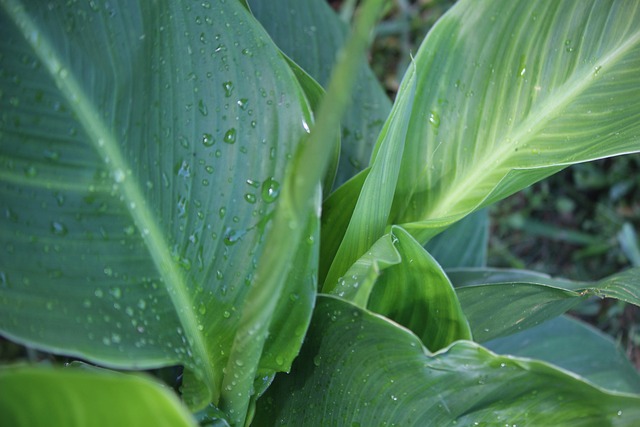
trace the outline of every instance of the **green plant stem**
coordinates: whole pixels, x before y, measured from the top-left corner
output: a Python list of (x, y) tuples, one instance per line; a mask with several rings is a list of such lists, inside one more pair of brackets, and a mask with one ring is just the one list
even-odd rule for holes
[[(317, 214), (311, 209), (319, 203), (318, 188), (332, 155), (336, 141), (335, 130), (339, 128), (341, 118), (349, 103), (351, 91), (357, 75), (356, 71), (369, 44), (371, 33), (384, 6), (386, 0), (369, 0), (364, 2), (357, 15), (353, 30), (343, 50), (340, 54), (325, 96), (317, 114), (317, 120), (307, 140), (300, 144), (293, 160), (288, 167), (279, 205), (274, 216), (272, 226), (267, 235), (265, 247), (270, 249), (264, 253), (244, 305), (237, 334), (227, 363), (219, 407), (228, 415), (232, 425), (244, 425), (247, 421), (246, 416), (254, 381), (271, 320), (281, 295), (284, 283), (310, 214)], [(284, 251), (277, 248), (289, 248)]]

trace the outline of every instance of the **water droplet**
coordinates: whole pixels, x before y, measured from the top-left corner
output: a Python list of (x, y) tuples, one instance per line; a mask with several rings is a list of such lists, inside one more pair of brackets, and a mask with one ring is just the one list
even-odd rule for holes
[(321, 357), (320, 355), (316, 355), (313, 359), (313, 364), (318, 367), (321, 365)]
[(234, 128), (230, 128), (225, 134), (223, 139), (225, 143), (232, 144), (236, 143), (236, 129)]
[(198, 311), (201, 315), (205, 315), (207, 311), (206, 308), (205, 304), (202, 302), (199, 304)]
[(190, 177), (190, 167), (188, 163), (188, 162), (183, 160), (177, 174), (185, 179)]
[(229, 81), (223, 83), (223, 88), (225, 92), (225, 97), (227, 97), (227, 98), (231, 96), (233, 92), (234, 86), (233, 87), (233, 82)]
[(244, 195), (244, 199), (248, 202), (252, 204), (255, 204), (257, 200), (256, 195), (251, 193), (247, 193)]
[(246, 232), (234, 230), (228, 227), (225, 233), (224, 240), (223, 240), (225, 245), (227, 246), (231, 246), (237, 243), (242, 237), (245, 233)]
[(248, 99), (246, 98), (242, 98), (237, 101), (237, 105), (239, 106), (241, 110), (246, 110), (248, 105)]
[(110, 293), (114, 298), (119, 299), (121, 298), (122, 294), (122, 292), (120, 288), (116, 287), (112, 289), (111, 288)]
[(202, 138), (202, 142), (204, 146), (209, 147), (213, 145), (215, 141), (214, 140), (213, 135), (209, 133), (203, 133)]
[(238, 367), (240, 367), (244, 366), (244, 362), (242, 360), (238, 359), (237, 360), (236, 358), (235, 363)]
[(59, 222), (52, 222), (51, 225), (51, 232), (55, 235), (60, 236), (64, 236), (68, 234), (68, 231), (65, 225)]
[(597, 76), (600, 71), (602, 68), (602, 66), (597, 66), (595, 67), (594, 68), (594, 76)]
[(436, 128), (438, 128), (440, 124), (440, 118), (437, 112), (433, 111), (431, 111), (429, 117), (429, 123), (435, 127)]
[(137, 304), (138, 308), (142, 310), (144, 310), (146, 307), (146, 301), (144, 299), (140, 299)]
[(264, 181), (262, 185), (261, 195), (263, 199), (266, 203), (272, 203), (278, 198), (280, 190), (280, 186), (279, 182), (272, 177), (270, 177)]
[(284, 364), (284, 360), (283, 356), (279, 355), (278, 355), (275, 360), (277, 365), (282, 366)]
[(223, 313), (223, 317), (225, 318), (229, 318), (231, 315), (231, 313), (230, 312), (225, 310)]
[(225, 207), (221, 207), (219, 210), (219, 216), (222, 220), (225, 217), (226, 213), (226, 209)]
[(198, 103), (198, 108), (200, 112), (203, 116), (207, 116), (208, 114), (208, 110), (207, 106), (201, 98)]
[(203, 1), (201, 4), (203, 8), (208, 9), (212, 8), (211, 7), (211, 5), (209, 1)]
[(310, 133), (310, 128), (307, 122), (303, 119), (302, 122), (303, 129), (304, 129), (306, 133)]
[(102, 289), (97, 289), (94, 291), (94, 295), (98, 298), (102, 298), (104, 295), (104, 291), (103, 293)]

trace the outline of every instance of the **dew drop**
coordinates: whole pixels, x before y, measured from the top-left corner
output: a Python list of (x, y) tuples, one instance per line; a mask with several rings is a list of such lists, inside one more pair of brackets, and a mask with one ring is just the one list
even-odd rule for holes
[(234, 86), (233, 87), (233, 82), (229, 81), (223, 83), (223, 88), (225, 92), (225, 97), (227, 97), (227, 98), (231, 96), (233, 92)]
[(248, 202), (252, 204), (255, 204), (257, 200), (255, 194), (251, 193), (247, 193), (244, 195), (244, 199)]
[(237, 101), (237, 105), (239, 106), (241, 110), (246, 110), (248, 106), (248, 99), (246, 98), (242, 98)]
[(436, 128), (438, 128), (440, 125), (440, 118), (437, 112), (433, 111), (431, 111), (429, 115), (429, 123), (435, 127)]
[(225, 134), (223, 139), (225, 143), (232, 144), (236, 143), (236, 129), (234, 128), (230, 128)]
[(269, 177), (263, 182), (261, 191), (261, 195), (263, 199), (266, 203), (272, 203), (278, 198), (280, 190), (280, 186), (279, 182), (274, 179), (273, 177)]
[(198, 103), (198, 108), (200, 112), (203, 116), (207, 116), (208, 114), (208, 110), (207, 106), (201, 98)]
[(229, 318), (231, 315), (231, 313), (230, 312), (225, 310), (223, 313), (223, 317), (225, 318)]
[(59, 222), (52, 222), (51, 225), (51, 231), (54, 235), (59, 236), (64, 236), (68, 234), (68, 231), (65, 225)]

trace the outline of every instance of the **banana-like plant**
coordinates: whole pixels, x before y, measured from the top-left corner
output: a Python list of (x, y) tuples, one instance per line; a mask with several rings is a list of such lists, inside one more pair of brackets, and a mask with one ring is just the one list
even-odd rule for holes
[[(67, 1), (0, 0), (0, 334), (18, 344), (84, 361), (65, 367), (7, 365), (0, 367), (0, 423), (4, 425), (323, 425), (636, 425), (640, 417), (640, 376), (610, 339), (579, 322), (560, 316), (593, 294), (640, 304), (640, 270), (628, 270), (593, 283), (570, 282), (529, 271), (486, 269), (487, 219), (483, 208), (572, 164), (640, 151), (640, 3), (622, 0), (460, 1), (439, 20), (415, 54), (392, 105), (363, 59), (371, 33), (387, 1), (363, 0), (350, 31), (323, 0)], [(148, 377), (127, 372), (182, 365), (180, 396)]]

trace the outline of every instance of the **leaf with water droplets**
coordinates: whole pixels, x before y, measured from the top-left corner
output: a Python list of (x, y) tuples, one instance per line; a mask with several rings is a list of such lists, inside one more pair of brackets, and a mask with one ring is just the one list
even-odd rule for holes
[(329, 425), (379, 425), (382, 419), (389, 425), (408, 426), (437, 425), (576, 425), (613, 425), (634, 426), (640, 416), (640, 396), (616, 393), (594, 386), (578, 376), (558, 369), (546, 363), (509, 356), (499, 356), (473, 342), (459, 341), (434, 354), (424, 347), (415, 335), (393, 322), (332, 296), (320, 295), (305, 344), (289, 375), (278, 376), (263, 398), (259, 400), (253, 426), (287, 425), (306, 426)]
[[(0, 52), (12, 55), (0, 55), (0, 136), (0, 158), (11, 160), (0, 176), (2, 204), (0, 247), (12, 249), (2, 254), (0, 268), (0, 332), (12, 339), (45, 350), (75, 356), (114, 367), (143, 369), (178, 364), (185, 365), (184, 398), (191, 406), (198, 407), (219, 399), (227, 359), (245, 297), (253, 282), (256, 263), (265, 249), (263, 234), (277, 204), (278, 185), (304, 131), (300, 123), (313, 123), (308, 102), (293, 73), (260, 25), (238, 2), (197, 2), (186, 7), (182, 2), (162, 1), (157, 5), (142, 1), (127, 2), (126, 7), (102, 2), (52, 3), (45, 7), (26, 6), (18, 0), (7, 0), (0, 6)], [(296, 304), (285, 298), (278, 308), (295, 321), (288, 325), (280, 320), (265, 348), (264, 366), (274, 370), (287, 370), (304, 336), (294, 330), (308, 323), (315, 291), (312, 268), (317, 246), (303, 245), (295, 272), (287, 282), (287, 291), (301, 295)], [(284, 356), (283, 364), (274, 363), (270, 353)], [(263, 198), (263, 180), (273, 179)], [(256, 185), (248, 188), (245, 181), (248, 174)], [(259, 72), (261, 79), (245, 78)]]

